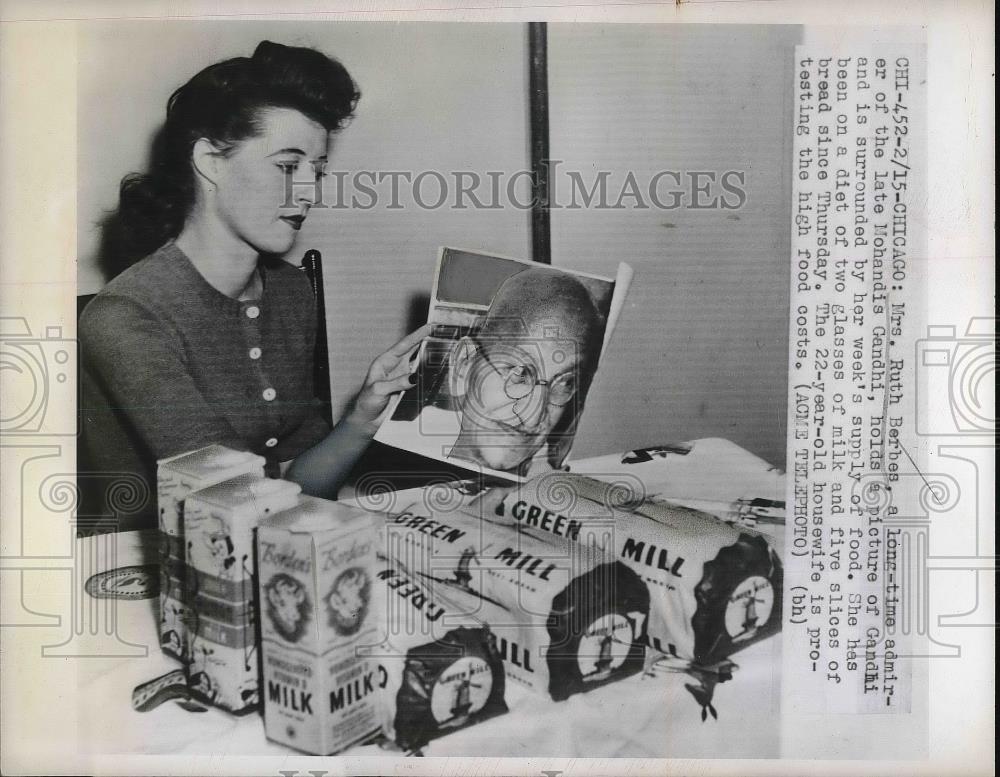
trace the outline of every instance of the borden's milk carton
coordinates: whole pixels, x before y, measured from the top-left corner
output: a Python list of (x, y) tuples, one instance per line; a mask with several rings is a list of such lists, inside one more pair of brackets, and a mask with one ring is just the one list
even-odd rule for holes
[(160, 635), (161, 647), (164, 652), (186, 662), (190, 659), (190, 634), (188, 625), (192, 616), (184, 589), (186, 577), (183, 532), (183, 507), (185, 498), (193, 492), (243, 474), (263, 476), (265, 461), (263, 457), (247, 452), (233, 450), (220, 445), (213, 445), (158, 461), (157, 487), (160, 541)]
[(191, 661), (189, 667), (189, 686), (197, 694), (211, 703), (234, 712), (248, 711), (258, 705), (259, 659), (256, 636), (254, 598), (256, 590), (253, 537), (254, 529), (260, 520), (296, 505), (301, 488), (293, 483), (250, 475), (241, 475), (191, 494), (186, 501), (184, 515), (188, 586), (194, 618), (191, 641)]
[(257, 534), (264, 693), (265, 732), (269, 738), (309, 753), (327, 755), (338, 752), (369, 737), (379, 729), (378, 684), (372, 661), (358, 655), (361, 648), (370, 648), (376, 641), (376, 616), (371, 610), (375, 555), (375, 538), (372, 516), (363, 510), (316, 498), (302, 497), (298, 506), (261, 523)]

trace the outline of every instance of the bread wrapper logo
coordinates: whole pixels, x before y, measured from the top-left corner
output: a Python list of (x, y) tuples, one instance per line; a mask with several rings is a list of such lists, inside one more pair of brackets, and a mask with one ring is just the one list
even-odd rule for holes
[(492, 674), (489, 664), (480, 657), (464, 657), (457, 660), (436, 681), (431, 693), (431, 712), (437, 722), (444, 728), (462, 726), (469, 720), (470, 716), (483, 708), (489, 698), (492, 687)]
[(488, 627), (459, 627), (448, 632), (439, 639), (408, 650), (400, 668), (399, 691), (385, 701), (393, 721), (394, 739), (405, 748), (420, 748), (431, 739), (444, 733), (506, 712), (504, 667), (494, 645)]
[(695, 656), (699, 663), (710, 664), (729, 654), (734, 649), (780, 628), (781, 599), (783, 574), (780, 562), (763, 537), (741, 532), (737, 542), (721, 549), (717, 556), (704, 564), (702, 577), (694, 590), (698, 606), (692, 620), (695, 636)]
[(275, 631), (286, 641), (292, 643), (298, 642), (306, 632), (310, 617), (310, 604), (306, 589), (296, 578), (284, 573), (278, 573), (272, 576), (264, 588), (266, 599), (266, 614)]
[(588, 626), (581, 637), (577, 658), (582, 680), (586, 683), (600, 681), (610, 677), (613, 672), (624, 664), (630, 653), (635, 637), (633, 626), (627, 618), (618, 614), (611, 614), (600, 617)]
[(358, 632), (364, 623), (369, 606), (371, 582), (363, 567), (349, 567), (341, 572), (336, 578), (325, 600), (329, 625), (341, 636), (349, 636)]
[(552, 609), (545, 623), (550, 638), (545, 658), (549, 669), (549, 693), (554, 700), (562, 700), (572, 695), (641, 671), (644, 662), (648, 619), (650, 611), (650, 591), (638, 574), (619, 561), (600, 565), (575, 578), (552, 599)]
[(725, 627), (733, 642), (737, 642), (752, 638), (761, 626), (768, 622), (774, 605), (774, 591), (770, 581), (763, 577), (754, 575), (748, 578), (738, 585), (729, 598), (725, 614)]

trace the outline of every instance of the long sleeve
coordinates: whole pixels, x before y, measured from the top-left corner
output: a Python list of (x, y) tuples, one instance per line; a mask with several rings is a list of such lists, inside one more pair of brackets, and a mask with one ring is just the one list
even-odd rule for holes
[(371, 443), (371, 432), (342, 419), (329, 435), (317, 445), (304, 452), (294, 460), (286, 473), (286, 478), (298, 483), (306, 494), (333, 499), (357, 462)]
[[(168, 244), (111, 281), (90, 303), (80, 319), (81, 361), (81, 436), (79, 449), (81, 466), (99, 485), (124, 476), (150, 497), (135, 521), (154, 519), (157, 460), (215, 443), (253, 452), (268, 459), (267, 474), (278, 475), (281, 465), (319, 448), (323, 453), (306, 457), (302, 470), (313, 493), (328, 492), (348, 473), (369, 441), (366, 435), (340, 429), (332, 434), (313, 393), (313, 367), (316, 321), (313, 296), (306, 277), (282, 260), (260, 263), (264, 287), (259, 300), (236, 300), (213, 288), (175, 244)], [(99, 492), (90, 502), (98, 515), (108, 515), (108, 501)]]
[(249, 448), (225, 417), (225, 409), (210, 404), (191, 375), (184, 350), (179, 338), (149, 311), (133, 300), (123, 297), (109, 295), (96, 297), (86, 310), (80, 324), (80, 340), (92, 379), (99, 383), (113, 411), (124, 420), (155, 460), (214, 443), (240, 449)]

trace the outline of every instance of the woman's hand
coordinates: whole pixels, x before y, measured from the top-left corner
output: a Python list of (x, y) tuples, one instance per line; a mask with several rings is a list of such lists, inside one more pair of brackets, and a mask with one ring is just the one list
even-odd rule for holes
[(432, 332), (432, 325), (428, 323), (409, 334), (375, 359), (368, 370), (364, 385), (356, 397), (346, 419), (354, 425), (363, 427), (374, 433), (373, 424), (385, 409), (392, 395), (407, 389), (413, 385), (410, 381), (410, 359), (422, 340)]
[(353, 401), (351, 409), (322, 441), (297, 457), (288, 468), (284, 476), (302, 487), (303, 493), (327, 499), (335, 499), (339, 490), (367, 449), (376, 430), (375, 422), (386, 408), (392, 395), (409, 387), (410, 357), (423, 338), (429, 335), (432, 326), (425, 325), (407, 336), (373, 361), (368, 371), (364, 385)]

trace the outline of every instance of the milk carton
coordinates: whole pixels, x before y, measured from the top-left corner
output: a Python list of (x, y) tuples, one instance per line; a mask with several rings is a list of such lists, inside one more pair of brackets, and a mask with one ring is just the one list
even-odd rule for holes
[(374, 644), (376, 637), (376, 616), (372, 613), (375, 551), (375, 537), (371, 513), (335, 502), (303, 496), (297, 506), (262, 522), (257, 531), (258, 578), (261, 621), (265, 732), (268, 738), (306, 752), (322, 755), (334, 754), (373, 735), (379, 728), (378, 683), (374, 664), (359, 654)]
[(254, 598), (256, 590), (253, 533), (259, 520), (296, 505), (301, 488), (293, 483), (251, 475), (242, 475), (188, 495), (184, 510), (184, 530), (187, 564), (187, 583), (193, 615), (189, 684), (193, 692), (212, 703), (234, 712), (250, 711), (258, 704), (259, 662), (256, 637)]
[(246, 452), (233, 450), (220, 445), (213, 445), (158, 461), (157, 489), (160, 541), (160, 635), (161, 647), (164, 652), (186, 662), (190, 659), (190, 638), (189, 625), (191, 613), (184, 591), (184, 582), (186, 578), (183, 533), (183, 507), (185, 498), (192, 492), (243, 474), (263, 476), (265, 461), (263, 457)]

